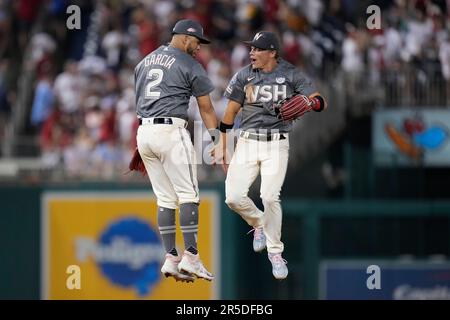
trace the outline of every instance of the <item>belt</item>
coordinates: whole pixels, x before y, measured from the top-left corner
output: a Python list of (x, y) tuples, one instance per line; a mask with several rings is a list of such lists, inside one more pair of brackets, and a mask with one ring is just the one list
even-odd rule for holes
[(154, 124), (164, 124), (173, 125), (171, 124), (179, 125), (185, 127), (187, 123), (186, 121), (180, 118), (170, 117), (152, 117), (150, 118), (139, 118), (139, 125)]
[(261, 134), (244, 131), (240, 131), (240, 137), (241, 137), (254, 140), (261, 141), (283, 140), (287, 138), (287, 134), (283, 133), (262, 134)]

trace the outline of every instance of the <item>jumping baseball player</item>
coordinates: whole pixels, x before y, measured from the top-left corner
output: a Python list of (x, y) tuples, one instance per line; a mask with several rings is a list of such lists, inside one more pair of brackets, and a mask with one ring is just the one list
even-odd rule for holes
[[(311, 110), (320, 111), (326, 108), (326, 102), (315, 89), (311, 82), (295, 67), (279, 57), (279, 43), (275, 34), (263, 30), (254, 36), (253, 40), (247, 42), (251, 47), (250, 55), (251, 63), (236, 73), (230, 81), (225, 93), (229, 101), (219, 128), (222, 133), (220, 148), (226, 148), (226, 132), (233, 127), (237, 112), (242, 111), (241, 129), (235, 151), (228, 167), (226, 181), (226, 204), (240, 215), (254, 230), (253, 249), (260, 253), (267, 245), (268, 257), (272, 265), (273, 276), (277, 279), (284, 279), (288, 276), (287, 262), (282, 257), (284, 246), (281, 240), (282, 210), (280, 203), (280, 192), (284, 181), (288, 163), (289, 143), (289, 133), (292, 128), (292, 120)], [(264, 212), (257, 208), (254, 203), (248, 196), (248, 190), (258, 175), (261, 174), (260, 194), (264, 207)], [(281, 107), (279, 101), (285, 103)], [(222, 150), (224, 155), (227, 150)]]
[[(170, 44), (162, 46), (146, 56), (135, 68), (135, 84), (137, 113), (140, 124), (137, 133), (137, 144), (154, 192), (157, 198), (159, 230), (167, 253), (161, 271), (166, 276), (172, 276), (178, 281), (194, 281), (194, 276), (211, 281), (214, 277), (203, 265), (199, 257), (197, 246), (199, 193), (195, 163), (195, 154), (189, 133), (186, 129), (188, 117), (187, 113), (190, 96), (196, 97), (202, 119), (208, 129), (217, 129), (217, 119), (209, 95), (214, 88), (204, 69), (195, 58), (201, 43), (206, 44), (211, 42), (203, 35), (203, 29), (198, 22), (191, 20), (179, 20), (171, 31), (173, 35)], [(179, 206), (180, 212), (179, 219), (184, 240), (185, 250), (182, 257), (179, 256), (175, 244), (176, 227), (175, 211)]]

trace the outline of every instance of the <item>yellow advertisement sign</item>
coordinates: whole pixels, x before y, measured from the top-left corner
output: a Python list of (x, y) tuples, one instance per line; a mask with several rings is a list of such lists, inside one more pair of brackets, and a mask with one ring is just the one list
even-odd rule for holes
[[(98, 193), (76, 192), (52, 192), (43, 195), (41, 217), (41, 262), (41, 298), (47, 299), (218, 299), (220, 285), (219, 269), (220, 235), (218, 225), (219, 203), (217, 193), (203, 192), (199, 209), (198, 249), (203, 262), (216, 277), (211, 283), (199, 278), (192, 283), (176, 282), (174, 278), (165, 278), (160, 271), (164, 258), (165, 251), (158, 231), (156, 198), (150, 193), (138, 192), (112, 192)], [(183, 236), (178, 226), (176, 237), (179, 255), (184, 251)], [(179, 220), (177, 210), (177, 226)]]

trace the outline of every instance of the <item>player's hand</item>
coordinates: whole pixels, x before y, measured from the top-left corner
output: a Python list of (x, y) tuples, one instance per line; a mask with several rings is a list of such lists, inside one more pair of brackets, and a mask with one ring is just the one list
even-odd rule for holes
[(274, 110), (278, 118), (284, 121), (290, 121), (295, 120), (301, 117), (305, 114), (313, 109), (314, 105), (311, 100), (307, 97), (303, 95), (299, 94), (295, 94), (292, 96), (284, 99), (277, 102), (274, 106)]
[(222, 163), (222, 168), (226, 176), (228, 170), (229, 164), (225, 163)]
[(144, 176), (147, 175), (147, 172), (143, 161), (137, 147), (136, 148), (131, 159), (129, 163), (129, 171), (137, 171), (141, 172)]
[(210, 155), (212, 158), (212, 165), (214, 166), (217, 164), (221, 164), (223, 170), (226, 175), (228, 168), (227, 158), (227, 153), (226, 146), (221, 142), (223, 141), (218, 141), (220, 142), (215, 145), (214, 145), (210, 151)]

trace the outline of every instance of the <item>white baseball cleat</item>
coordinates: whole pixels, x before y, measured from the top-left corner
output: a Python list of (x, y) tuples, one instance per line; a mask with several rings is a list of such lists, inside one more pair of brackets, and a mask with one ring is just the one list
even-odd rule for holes
[(188, 251), (184, 251), (184, 253), (180, 263), (178, 265), (178, 271), (188, 273), (194, 275), (199, 278), (202, 278), (209, 281), (213, 280), (214, 276), (204, 267), (199, 257), (199, 253), (195, 255)]
[(286, 278), (288, 274), (288, 270), (287, 265), (286, 267), (287, 262), (286, 260), (282, 258), (281, 253), (268, 253), (268, 257), (270, 261), (272, 264), (272, 271), (273, 275), (276, 279), (281, 280)]
[(195, 278), (194, 276), (187, 273), (181, 272), (178, 269), (179, 262), (181, 261), (181, 257), (172, 255), (173, 254), (167, 253), (165, 256), (166, 258), (164, 263), (161, 269), (161, 273), (162, 273), (167, 277), (171, 277), (175, 278), (176, 281), (188, 282), (192, 282), (196, 279)]
[(254, 231), (253, 246), (254, 251), (257, 252), (262, 252), (266, 247), (266, 238), (264, 234), (262, 226), (258, 228), (255, 228), (249, 232)]

